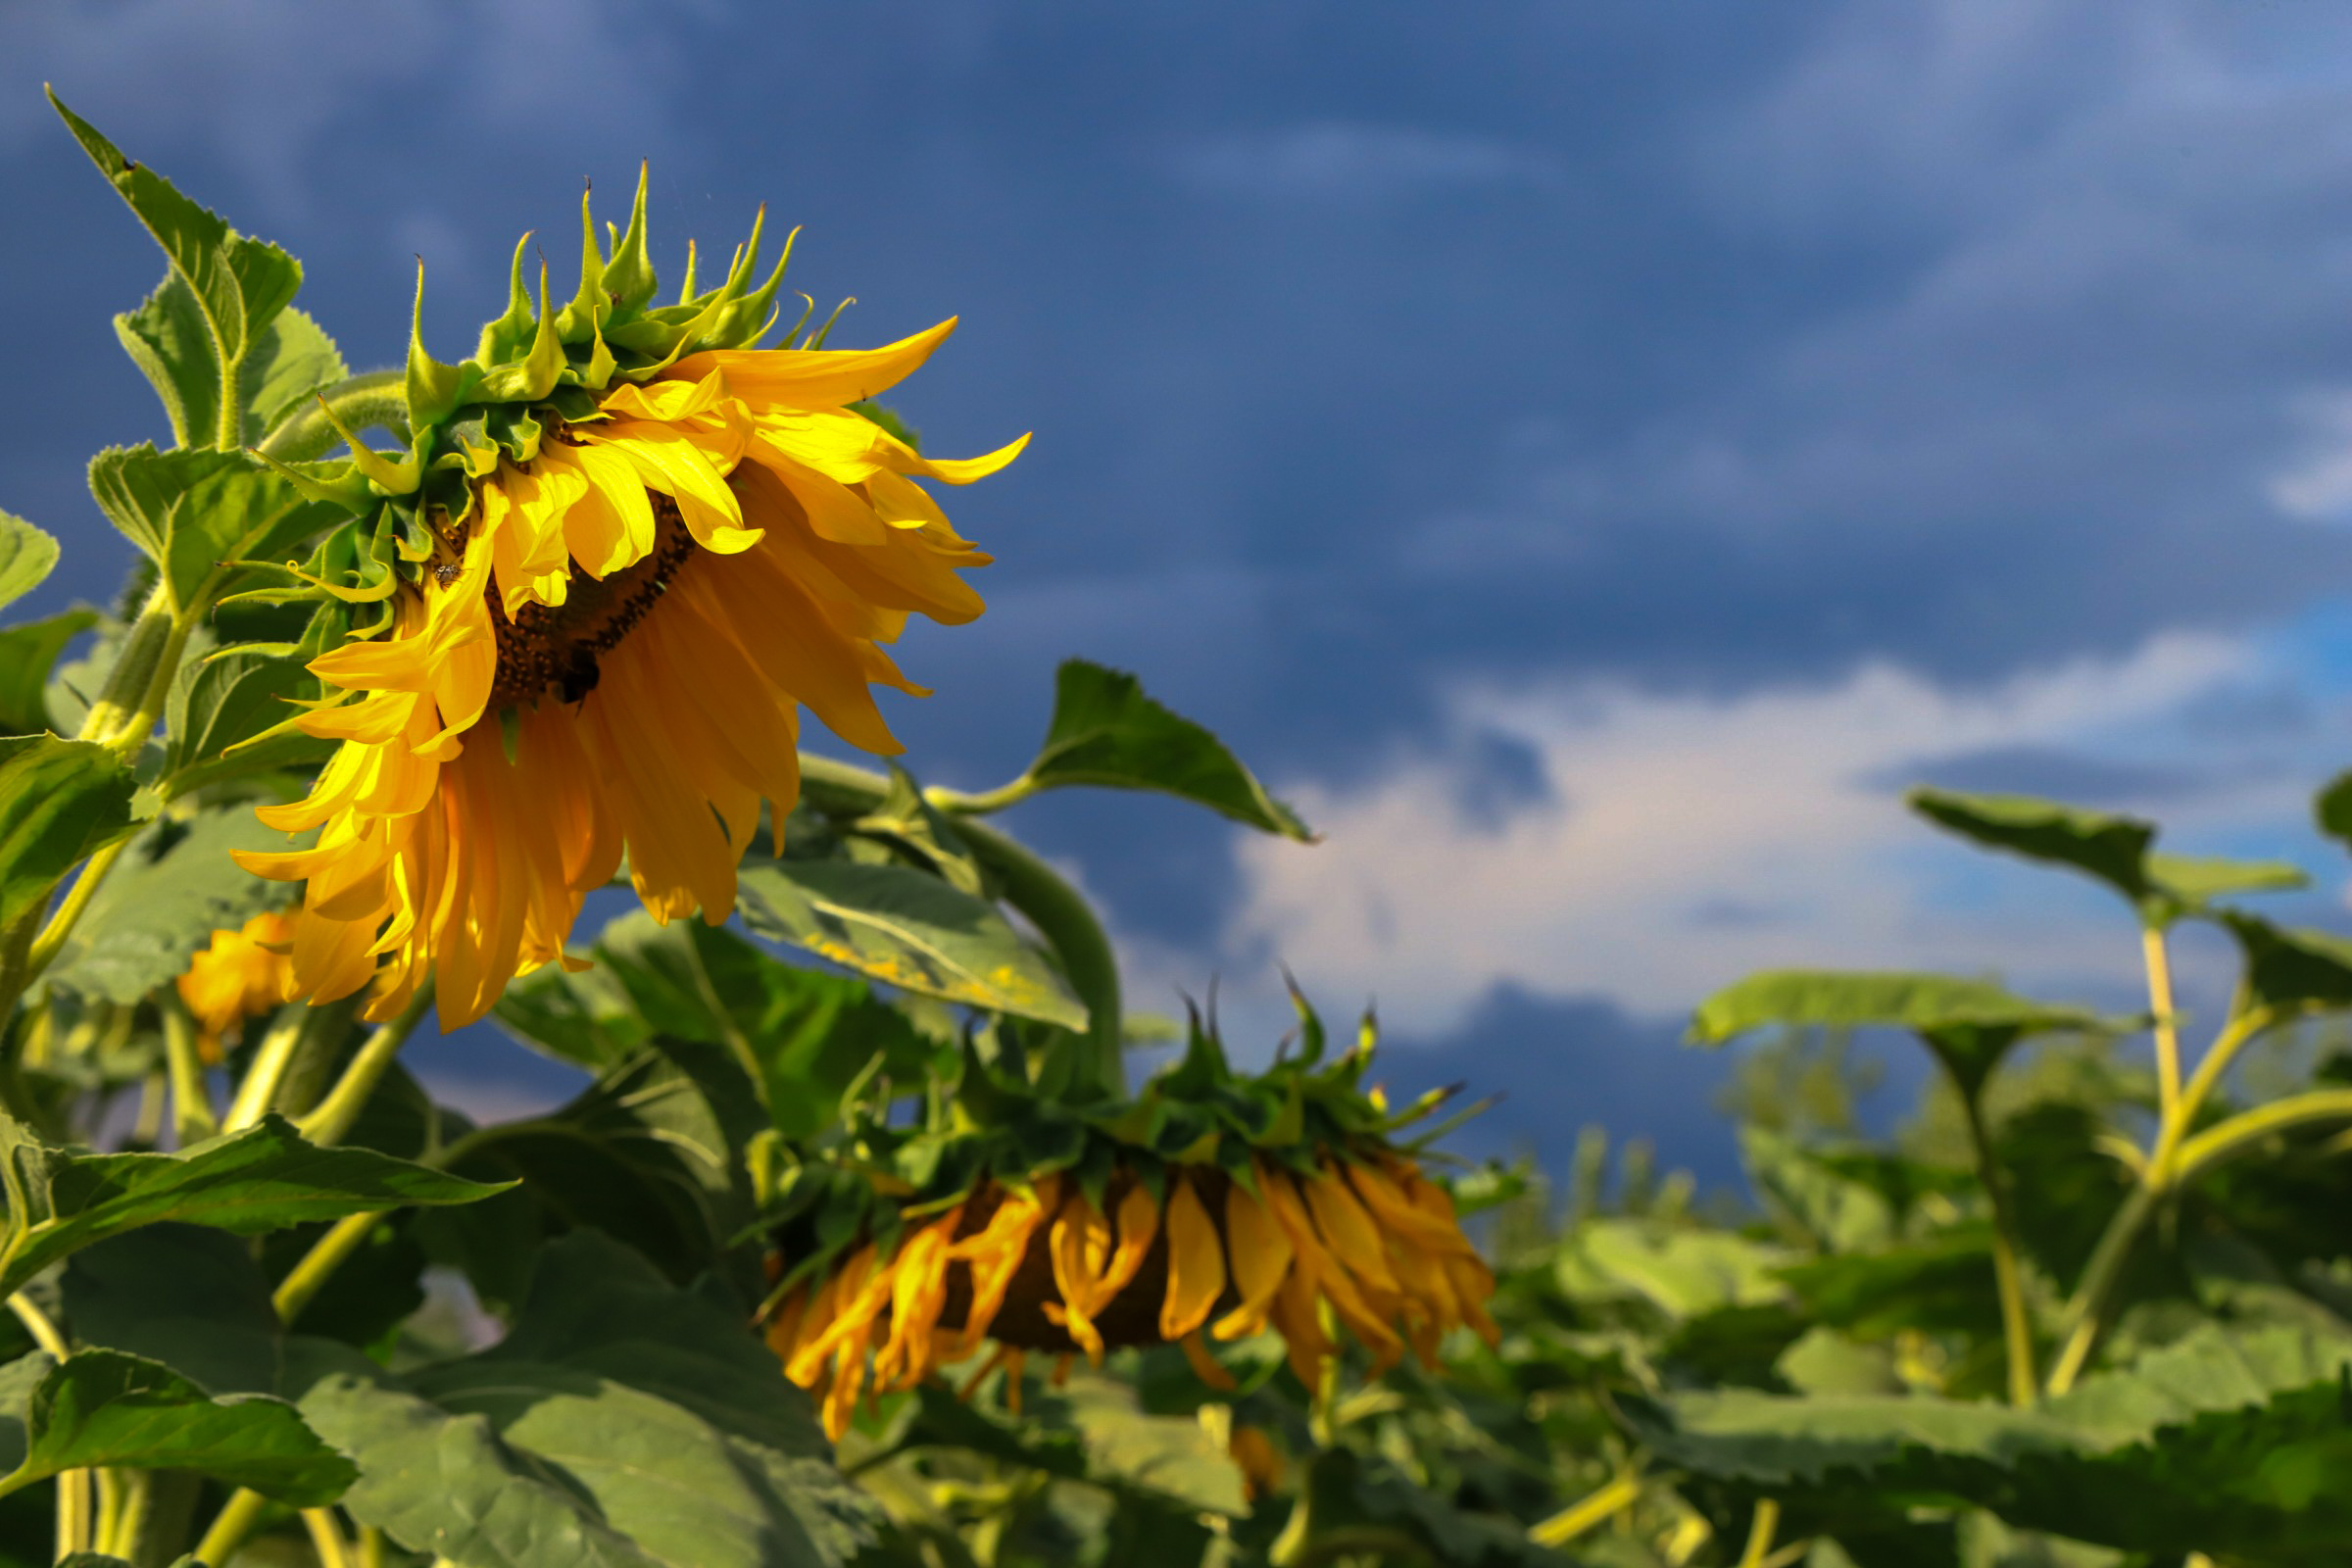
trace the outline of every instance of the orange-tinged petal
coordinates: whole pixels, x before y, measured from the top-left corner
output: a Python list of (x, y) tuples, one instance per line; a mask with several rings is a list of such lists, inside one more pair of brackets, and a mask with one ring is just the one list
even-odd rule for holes
[(1189, 1177), (1179, 1171), (1171, 1178), (1166, 1217), (1168, 1237), (1168, 1286), (1159, 1319), (1162, 1338), (1174, 1342), (1193, 1334), (1204, 1323), (1224, 1290), (1228, 1274), (1217, 1231)]
[(1292, 1269), (1296, 1251), (1286, 1231), (1262, 1203), (1235, 1182), (1227, 1189), (1225, 1236), (1232, 1279), (1242, 1300), (1211, 1327), (1211, 1335), (1222, 1342), (1260, 1332), (1266, 1325), (1270, 1306)]
[(1388, 1265), (1379, 1229), (1340, 1173), (1327, 1166), (1324, 1174), (1304, 1181), (1303, 1190), (1316, 1226), (1332, 1252), (1361, 1282), (1393, 1294), (1400, 1287)]

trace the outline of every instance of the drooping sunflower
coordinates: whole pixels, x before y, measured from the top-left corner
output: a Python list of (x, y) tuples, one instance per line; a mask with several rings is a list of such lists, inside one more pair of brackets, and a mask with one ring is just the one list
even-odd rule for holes
[(220, 1060), (225, 1037), (248, 1019), (273, 1009), (298, 996), (288, 946), (293, 938), (294, 922), (283, 913), (266, 912), (252, 917), (236, 930), (218, 929), (176, 981), (177, 993), (197, 1022), (199, 1055), (210, 1064)]
[(462, 366), (432, 363), (414, 336), (406, 382), (411, 450), (398, 462), (353, 443), (352, 469), (335, 485), (297, 475), (373, 519), (323, 550), (305, 576), (338, 599), (385, 601), (379, 624), (308, 665), (338, 697), (297, 721), (305, 732), (341, 743), (305, 800), (260, 811), (272, 828), (319, 831), (310, 849), (238, 856), (249, 871), (309, 884), (291, 942), (297, 993), (318, 1002), (352, 994), (383, 971), (367, 1015), (399, 1013), (430, 976), (444, 1029), (480, 1018), (517, 973), (556, 960), (587, 894), (626, 868), (654, 916), (724, 922), (735, 902), (735, 870), (767, 804), (778, 833), (798, 792), (798, 715), (805, 707), (849, 744), (884, 755), (900, 749), (870, 693), (876, 683), (921, 696), (884, 650), (914, 612), (956, 625), (985, 608), (959, 572), (987, 564), (917, 481), (963, 484), (1003, 467), (1027, 439), (963, 463), (926, 460), (888, 416), (861, 405), (916, 369), (955, 326), (954, 319), (879, 350), (830, 351), (794, 333), (777, 349), (750, 347), (770, 330), (783, 265), (757, 290), (758, 228), (716, 287), (669, 306), (653, 307), (641, 180), (630, 227), (604, 248), (588, 219), (580, 292), (561, 311), (526, 296), (518, 246), (510, 308)]
[[(1215, 1039), (1196, 1026), (1186, 1061), (1128, 1103), (1075, 1108), (1027, 1095), (970, 1056), (942, 1126), (904, 1128), (853, 1121), (847, 1168), (787, 1193), (767, 1336), (793, 1380), (817, 1394), (827, 1430), (838, 1439), (864, 1392), (900, 1392), (996, 1346), (959, 1378), (966, 1395), (1002, 1366), (1007, 1398), (1017, 1399), (1026, 1355), (1042, 1352), (1100, 1363), (1109, 1348), (1173, 1344), (1212, 1389), (1235, 1386), (1208, 1345), (1275, 1331), (1299, 1381), (1316, 1389), (1345, 1333), (1366, 1350), (1375, 1376), (1410, 1352), (1432, 1366), (1445, 1336), (1464, 1326), (1493, 1343), (1496, 1328), (1485, 1309), (1494, 1278), (1461, 1229), (1450, 1195), (1387, 1135), (1436, 1104), (1435, 1096), (1396, 1118), (1357, 1087), (1370, 1045), (1318, 1068), (1319, 1050), (1250, 1079), (1232, 1073)], [(906, 1155), (931, 1178), (921, 1183), (849, 1175), (890, 1169)]]

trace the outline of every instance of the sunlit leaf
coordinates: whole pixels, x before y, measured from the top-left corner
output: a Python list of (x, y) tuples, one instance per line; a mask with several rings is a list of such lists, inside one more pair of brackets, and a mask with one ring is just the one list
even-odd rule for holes
[(242, 559), (275, 560), (343, 515), (337, 508), (306, 498), (291, 481), (238, 451), (183, 450), (164, 453), (146, 444), (132, 448), (110, 448), (91, 462), (90, 482), (93, 494), (108, 517), (163, 569), (176, 605), (195, 605), (201, 588), (225, 562)]
[(0, 928), (7, 927), (44, 904), (60, 880), (90, 854), (131, 831), (132, 774), (121, 758), (93, 743), (30, 736), (0, 739)]
[(0, 608), (16, 601), (46, 578), (60, 556), (57, 541), (44, 531), (6, 512), (0, 512)]
[(45, 701), (45, 690), (53, 667), (67, 644), (99, 621), (95, 611), (78, 609), (0, 631), (0, 734), (28, 735), (59, 727)]

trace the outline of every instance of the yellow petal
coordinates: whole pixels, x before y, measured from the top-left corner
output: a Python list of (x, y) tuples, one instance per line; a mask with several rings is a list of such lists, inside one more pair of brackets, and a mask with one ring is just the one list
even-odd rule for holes
[(1178, 1171), (1171, 1180), (1166, 1218), (1168, 1237), (1168, 1287), (1160, 1317), (1162, 1339), (1176, 1342), (1197, 1331), (1207, 1318), (1224, 1290), (1228, 1274), (1216, 1228), (1187, 1176)]
[(925, 331), (878, 349), (858, 351), (811, 350), (710, 350), (681, 359), (665, 372), (665, 379), (698, 381), (714, 369), (722, 371), (729, 394), (755, 406), (773, 404), (806, 408), (838, 406), (878, 396), (916, 369), (958, 323), (952, 318)]

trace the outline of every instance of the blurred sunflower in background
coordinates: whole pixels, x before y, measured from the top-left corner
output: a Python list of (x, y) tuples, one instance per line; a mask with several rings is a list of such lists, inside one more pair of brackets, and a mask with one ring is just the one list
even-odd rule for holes
[(210, 1065), (222, 1060), (224, 1038), (250, 1018), (269, 1012), (299, 995), (289, 952), (296, 923), (284, 913), (267, 912), (252, 917), (236, 930), (216, 929), (208, 946), (196, 954), (187, 970), (176, 978), (176, 991), (197, 1023), (199, 1056)]
[(524, 293), (518, 246), (510, 307), (463, 366), (437, 365), (414, 342), (406, 383), (411, 450), (398, 462), (358, 445), (337, 498), (377, 521), (371, 554), (313, 564), (313, 579), (346, 601), (387, 601), (381, 623), (308, 665), (337, 696), (297, 722), (306, 733), (341, 743), (305, 800), (260, 810), (271, 828), (319, 831), (311, 848), (237, 857), (253, 873), (308, 883), (290, 942), (296, 993), (317, 1002), (353, 994), (384, 970), (367, 1016), (399, 1014), (430, 977), (443, 1029), (478, 1020), (517, 973), (557, 960), (587, 893), (611, 881), (622, 862), (654, 917), (725, 921), (735, 902), (735, 869), (768, 803), (777, 834), (799, 792), (798, 723), (804, 706), (848, 743), (878, 754), (901, 750), (870, 695), (877, 683), (921, 696), (884, 650), (914, 612), (954, 625), (981, 614), (984, 602), (957, 574), (986, 564), (917, 480), (968, 483), (1008, 464), (1028, 438), (963, 463), (927, 460), (885, 414), (858, 407), (916, 369), (956, 325), (953, 319), (880, 350), (829, 351), (794, 332), (779, 349), (748, 347), (769, 331), (783, 264), (755, 291), (759, 231), (738, 251), (722, 285), (672, 305), (653, 308), (641, 181), (630, 227), (603, 249), (588, 220), (580, 293), (561, 311)]

